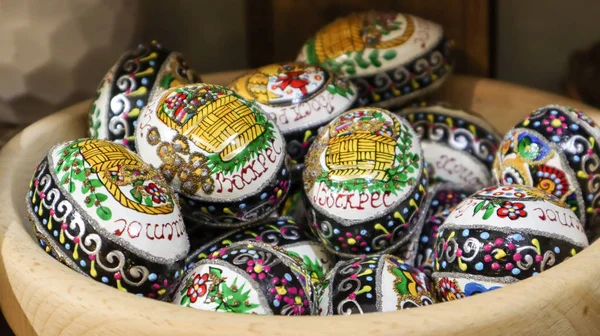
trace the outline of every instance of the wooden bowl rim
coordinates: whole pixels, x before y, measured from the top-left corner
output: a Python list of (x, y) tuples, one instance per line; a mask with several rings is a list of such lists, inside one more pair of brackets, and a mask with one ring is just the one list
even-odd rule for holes
[[(579, 330), (598, 330), (597, 322), (600, 312), (600, 240), (568, 261), (529, 279), (489, 293), (456, 301), (403, 311), (352, 316), (302, 317), (260, 316), (227, 314), (196, 310), (156, 301), (121, 292), (78, 274), (52, 259), (36, 243), (25, 227), (30, 225), (28, 219), (21, 217), (27, 187), (12, 181), (17, 171), (14, 165), (23, 149), (40, 140), (35, 136), (43, 129), (58, 129), (63, 124), (86, 117), (90, 101), (86, 101), (72, 106), (33, 124), (14, 137), (0, 152), (0, 225), (0, 305), (11, 327), (18, 334), (68, 335), (143, 334), (172, 334), (191, 335), (196, 333), (230, 335), (275, 333), (288, 334), (333, 334), (395, 335), (399, 333), (440, 334), (454, 334), (482, 332), (489, 334), (503, 334), (510, 330), (515, 332), (548, 333)], [(522, 94), (544, 95), (560, 103), (582, 108), (600, 124), (600, 111), (565, 98), (536, 90), (491, 80), (455, 75), (446, 85), (471, 85), (473, 89), (508, 94), (518, 91)]]

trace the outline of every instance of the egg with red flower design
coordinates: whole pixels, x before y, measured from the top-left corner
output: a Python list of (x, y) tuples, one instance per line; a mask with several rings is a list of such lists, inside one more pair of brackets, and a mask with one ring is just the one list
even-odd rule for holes
[(286, 250), (258, 241), (245, 241), (231, 244), (216, 251), (193, 265), (188, 271), (176, 291), (172, 302), (178, 305), (203, 310), (248, 314), (279, 315), (314, 315), (316, 292), (310, 275), (301, 264), (301, 260), (294, 254), (290, 254)]
[(138, 155), (125, 147), (109, 141), (94, 139), (79, 139), (55, 145), (35, 169), (26, 200), (30, 219), (33, 224), (33, 230), (42, 248), (50, 255), (78, 272), (92, 279), (123, 291), (152, 298), (163, 299), (169, 297), (184, 272), (185, 258), (188, 254), (190, 245), (177, 198), (162, 175), (143, 161)]
[(564, 106), (549, 105), (536, 110), (522, 120), (506, 134), (496, 155), (493, 167), (493, 173), (497, 182), (505, 184), (519, 184), (533, 186), (554, 195), (570, 207), (584, 225), (589, 239), (593, 240), (600, 235), (600, 189), (597, 182), (600, 178), (600, 150), (597, 145), (600, 138), (600, 128), (584, 112)]
[(465, 199), (452, 210), (438, 230), (434, 251), (434, 267), (433, 276), (441, 301), (449, 301), (487, 292), (536, 275), (570, 258), (589, 245), (585, 230), (575, 213), (557, 197), (536, 188), (520, 185), (498, 185), (482, 189)]

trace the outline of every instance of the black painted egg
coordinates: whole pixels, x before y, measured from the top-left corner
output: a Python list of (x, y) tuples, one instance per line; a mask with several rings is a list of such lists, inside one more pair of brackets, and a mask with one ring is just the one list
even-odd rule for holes
[(162, 91), (175, 86), (197, 82), (201, 81), (196, 72), (190, 69), (180, 53), (169, 51), (155, 41), (149, 44), (141, 44), (136, 48), (124, 53), (103, 78), (97, 90), (97, 96), (89, 112), (89, 137), (113, 141), (135, 151), (135, 127), (142, 109), (151, 99)]

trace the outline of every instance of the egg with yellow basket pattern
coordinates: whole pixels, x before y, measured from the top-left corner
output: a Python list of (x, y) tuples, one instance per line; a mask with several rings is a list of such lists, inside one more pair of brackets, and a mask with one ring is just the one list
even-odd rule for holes
[(309, 225), (318, 237), (330, 251), (342, 256), (367, 255), (386, 253), (408, 243), (424, 218), (421, 204), (426, 196), (427, 174), (418, 137), (405, 119), (400, 118), (385, 110), (376, 108), (360, 108), (345, 112), (322, 129), (307, 155), (303, 175), (304, 190), (308, 212)]
[(277, 127), (254, 102), (247, 100), (226, 87), (207, 84), (194, 84), (173, 88), (166, 91), (147, 105), (142, 112), (136, 130), (136, 142), (140, 156), (152, 166), (159, 170), (182, 199), (181, 204), (184, 215), (191, 225), (206, 225), (216, 227), (235, 227), (258, 221), (273, 212), (283, 201), (290, 187), (289, 159), (285, 151), (285, 141)]
[(358, 88), (358, 102), (360, 106), (368, 105), (382, 107), (399, 106), (431, 92), (441, 85), (450, 74), (453, 66), (452, 42), (445, 38), (443, 28), (435, 23), (412, 15), (392, 12), (380, 12), (373, 11), (356, 13), (339, 18), (322, 28), (304, 44), (296, 60), (318, 65), (337, 74), (349, 77)]
[(78, 272), (98, 281), (124, 291), (147, 297), (163, 299), (169, 295), (177, 279), (183, 275), (184, 260), (189, 250), (189, 241), (176, 196), (160, 173), (142, 161), (136, 154), (124, 147), (108, 141), (88, 139), (81, 139), (58, 144), (52, 148), (35, 170), (26, 199), (29, 216), (39, 243), (50, 255)]

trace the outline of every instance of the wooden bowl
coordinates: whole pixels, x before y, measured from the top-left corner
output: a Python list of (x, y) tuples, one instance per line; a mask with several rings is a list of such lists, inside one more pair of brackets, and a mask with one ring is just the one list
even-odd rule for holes
[[(88, 102), (83, 102), (46, 118), (28, 127), (9, 142), (0, 153), (0, 302), (5, 317), (17, 335), (193, 335), (255, 335), (278, 334), (333, 335), (464, 334), (543, 334), (563, 335), (568, 333), (599, 334), (600, 327), (600, 242), (595, 243), (568, 261), (532, 278), (486, 294), (427, 307), (390, 313), (375, 313), (357, 316), (299, 317), (237, 315), (194, 310), (152, 300), (121, 292), (80, 275), (52, 259), (34, 241), (26, 215), (24, 197), (34, 168), (52, 145), (58, 142), (86, 136)], [(600, 124), (600, 111), (570, 99), (520, 86), (479, 78), (454, 76), (442, 88), (437, 97), (459, 107), (479, 112), (504, 133), (521, 118), (538, 107), (553, 103), (581, 108)], [(240, 72), (204, 76), (206, 82), (226, 84)]]

